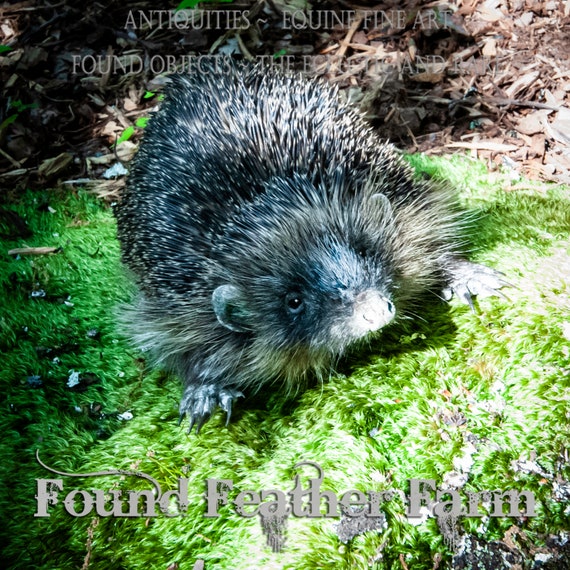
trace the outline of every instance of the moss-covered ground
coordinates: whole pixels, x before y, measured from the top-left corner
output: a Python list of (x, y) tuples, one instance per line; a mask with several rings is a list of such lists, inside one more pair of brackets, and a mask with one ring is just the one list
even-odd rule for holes
[[(259, 518), (239, 516), (231, 505), (220, 506), (218, 518), (206, 518), (205, 479), (232, 479), (231, 500), (240, 490), (292, 490), (297, 473), (304, 487), (317, 472), (309, 466), (294, 468), (300, 461), (316, 461), (324, 470), (322, 489), (341, 494), (348, 489), (409, 492), (409, 479), (434, 479), (438, 487), (455, 486), (463, 498), (470, 491), (530, 491), (536, 497), (535, 517), (460, 517), (456, 530), (490, 540), (501, 539), (514, 524), (534, 546), (570, 527), (570, 504), (564, 490), (570, 478), (570, 196), (566, 188), (503, 190), (504, 180), (488, 173), (484, 165), (461, 157), (436, 161), (419, 156), (411, 159), (417, 168), (453, 183), (467, 209), (477, 214), (471, 233), (471, 258), (501, 270), (513, 287), (505, 291), (509, 298), (481, 299), (475, 313), (455, 300), (448, 306), (434, 300), (419, 320), (395, 326), (344, 361), (330, 380), (285, 400), (283, 393), (266, 391), (247, 402), (239, 401), (228, 428), (219, 412), (195, 436), (177, 424), (180, 381), (145, 367), (144, 356), (132, 349), (117, 329), (117, 312), (134, 291), (121, 267), (112, 210), (85, 192), (62, 191), (29, 192), (8, 207), (25, 219), (33, 235), (14, 241), (3, 240), (0, 255), (0, 475), (1, 567), (17, 569), (191, 569), (201, 559), (207, 570), (273, 568), (297, 570), (359, 568), (432, 570), (441, 556), (449, 562), (454, 544), (440, 527), (443, 517), (409, 520), (399, 493), (382, 507), (386, 518), (373, 529), (343, 544), (337, 533), (338, 518), (288, 518), (285, 547), (277, 554), (266, 545)], [(98, 515), (94, 509), (84, 516), (72, 516), (67, 510), (81, 511), (85, 504), (63, 500), (72, 490), (136, 490), (154, 488), (147, 479), (123, 474), (80, 478), (54, 474), (37, 463), (36, 454), (52, 469), (73, 474), (114, 470), (140, 471), (156, 479), (163, 491), (175, 489), (179, 478), (188, 478), (189, 503), (184, 516), (126, 517)], [(48, 517), (38, 517), (38, 479), (62, 479), (57, 504), (47, 504)], [(8, 249), (25, 246), (54, 246), (62, 249), (50, 255), (8, 255)]]

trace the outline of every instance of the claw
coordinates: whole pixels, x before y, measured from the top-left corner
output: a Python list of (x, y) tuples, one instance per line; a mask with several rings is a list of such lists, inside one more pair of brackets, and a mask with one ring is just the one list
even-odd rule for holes
[(220, 407), (226, 412), (227, 416), (225, 425), (228, 426), (231, 418), (232, 406), (233, 400), (245, 396), (240, 391), (233, 389), (224, 389), (226, 390), (221, 390), (218, 396), (219, 402)]
[(187, 434), (190, 435), (194, 426), (195, 420), (194, 416), (190, 414), (189, 419), (189, 426), (187, 430)]
[(196, 432), (195, 430), (196, 435), (198, 435), (200, 431), (201, 428), (209, 417), (209, 414), (208, 416), (204, 415), (200, 416), (197, 419), (194, 415), (190, 416), (190, 424), (187, 433), (189, 434), (191, 433), (194, 426), (196, 427)]
[(505, 274), (500, 272), (479, 264), (457, 259), (453, 259), (447, 267), (448, 279), (448, 286), (443, 289), (442, 294), (444, 300), (449, 301), (455, 295), (465, 303), (469, 305), (472, 311), (475, 312), (475, 307), (473, 301), (473, 297), (478, 296), (482, 298), (493, 296), (505, 298), (507, 297), (499, 290), (503, 287), (511, 287), (513, 286), (501, 277)]
[(231, 417), (232, 404), (233, 400), (244, 396), (241, 392), (233, 388), (221, 388), (214, 384), (209, 384), (197, 386), (188, 384), (185, 389), (180, 406), (179, 426), (187, 415), (189, 420), (188, 435), (194, 428), (197, 435), (201, 428), (209, 418), (218, 404), (227, 414), (226, 425), (227, 426)]

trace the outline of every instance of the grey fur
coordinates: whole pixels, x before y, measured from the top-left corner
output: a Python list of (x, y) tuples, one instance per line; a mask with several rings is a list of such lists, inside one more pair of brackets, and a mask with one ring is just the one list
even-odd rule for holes
[(392, 146), (381, 141), (358, 114), (338, 99), (336, 90), (323, 83), (257, 69), (174, 77), (159, 111), (152, 117), (137, 155), (122, 202), (117, 209), (118, 231), (124, 263), (134, 271), (141, 294), (129, 317), (134, 343), (148, 349), (155, 363), (179, 374), (185, 385), (181, 410), (198, 429), (218, 404), (230, 414), (233, 399), (273, 382), (291, 391), (309, 375), (323, 375), (348, 346), (409, 312), (426, 291), (449, 294), (460, 289), (462, 298), (471, 304), (471, 294), (492, 293), (503, 284), (494, 272), (459, 259), (459, 215), (449, 193), (417, 179)]

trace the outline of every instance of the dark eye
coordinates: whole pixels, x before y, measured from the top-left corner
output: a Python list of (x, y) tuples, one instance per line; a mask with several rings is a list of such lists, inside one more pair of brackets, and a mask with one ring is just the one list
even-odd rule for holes
[(354, 250), (356, 252), (358, 256), (362, 258), (366, 258), (370, 256), (371, 251), (368, 245), (361, 242), (355, 245)]
[(300, 293), (296, 292), (292, 292), (287, 294), (285, 301), (288, 311), (293, 314), (298, 314), (303, 310), (304, 306), (304, 302), (302, 297)]

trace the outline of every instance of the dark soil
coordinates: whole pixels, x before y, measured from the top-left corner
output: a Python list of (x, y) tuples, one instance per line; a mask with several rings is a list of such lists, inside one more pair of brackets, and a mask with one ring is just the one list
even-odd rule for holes
[(434, 153), (470, 152), (486, 159), (493, 168), (500, 165), (512, 170), (515, 182), (520, 174), (543, 181), (570, 182), (570, 3), (490, 0), (484, 1), (355, 3), (348, 0), (314, 1), (310, 10), (305, 0), (266, 0), (200, 4), (202, 11), (173, 13), (174, 3), (136, 0), (88, 3), (29, 0), (0, 6), (0, 70), (2, 101), (0, 109), (0, 187), (8, 201), (27, 187), (90, 185), (103, 195), (115, 196), (142, 131), (140, 120), (156, 105), (157, 97), (144, 97), (161, 89), (165, 74), (176, 70), (196, 71), (202, 56), (266, 57), (266, 61), (326, 77), (360, 107), (381, 134), (406, 150)]

